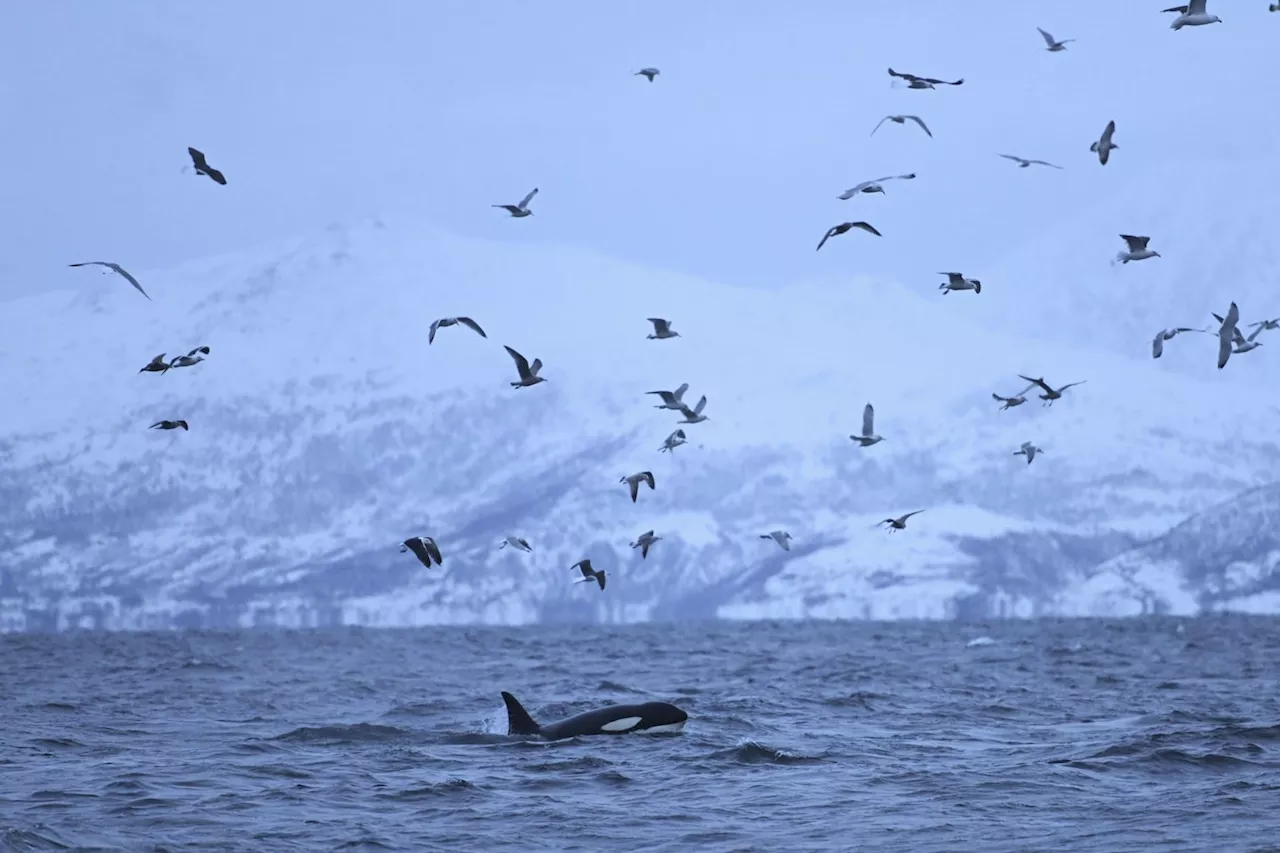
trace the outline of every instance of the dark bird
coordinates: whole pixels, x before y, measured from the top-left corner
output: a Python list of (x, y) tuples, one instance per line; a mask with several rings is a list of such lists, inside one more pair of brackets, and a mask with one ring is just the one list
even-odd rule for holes
[(654, 530), (649, 530), (639, 536), (636, 541), (632, 542), (630, 548), (641, 548), (642, 559), (647, 558), (647, 554), (649, 549), (655, 542), (660, 540), (662, 537), (654, 535)]
[(648, 471), (643, 471), (621, 478), (619, 482), (628, 484), (633, 503), (637, 501), (639, 486), (641, 481), (647, 482), (651, 490), (655, 490), (655, 482), (653, 474)]
[(143, 295), (150, 300), (151, 298), (145, 291), (140, 284), (137, 279), (118, 264), (113, 262), (97, 261), (85, 262), (69, 264), (70, 267), (80, 267), (88, 265), (99, 265), (107, 268), (122, 276)]
[(482, 337), (487, 338), (486, 334), (483, 330), (475, 321), (468, 317), (460, 316), (458, 317), (448, 317), (435, 320), (431, 325), (429, 331), (429, 345), (433, 342), (438, 329), (461, 324), (471, 329), (477, 333)]
[(964, 79), (961, 78), (955, 81), (948, 81), (927, 77), (921, 77), (907, 73), (899, 73), (890, 68), (888, 70), (889, 75), (907, 81), (908, 88), (915, 89), (933, 89), (937, 85), (944, 85), (957, 86), (964, 83)]
[(1174, 338), (1179, 333), (1196, 331), (1197, 332), (1204, 332), (1204, 329), (1194, 329), (1186, 327), (1175, 327), (1177, 328), (1163, 329), (1158, 331), (1152, 342), (1152, 357), (1156, 359), (1160, 358), (1163, 353), (1163, 343)]
[(858, 228), (876, 236), (882, 236), (882, 234), (867, 222), (860, 221), (858, 222), (844, 222), (829, 229), (815, 249), (819, 251), (831, 237), (842, 235), (854, 228)]
[(1037, 386), (1045, 392), (1039, 395), (1040, 399), (1046, 401), (1045, 405), (1052, 405), (1052, 403), (1062, 397), (1062, 392), (1070, 388), (1084, 383), (1088, 380), (1070, 383), (1061, 387), (1056, 390), (1044, 382), (1043, 378), (1033, 378), (1023, 375), (1019, 375), (1019, 378), (1031, 383), (1020, 395), (1033, 387)]
[(925, 510), (921, 510), (908, 513), (895, 519), (891, 518), (886, 519), (878, 523), (888, 525), (890, 532), (893, 532), (905, 529), (907, 520), (911, 517), (924, 511)]
[(411, 551), (425, 567), (431, 568), (433, 560), (438, 565), (442, 565), (443, 560), (438, 545), (432, 537), (414, 537), (405, 540), (401, 545), (400, 552)]
[(1061, 167), (1046, 161), (1035, 159), (1028, 159), (1016, 156), (1017, 155), (998, 154), (1000, 157), (1017, 162), (1020, 168), (1027, 168), (1032, 165), (1043, 165), (1061, 170)]
[(661, 73), (659, 69), (652, 67), (646, 67), (635, 73), (635, 76), (645, 76), (649, 82), (653, 82), (655, 77)]
[(1104, 166), (1108, 163), (1110, 152), (1119, 148), (1112, 140), (1116, 127), (1115, 120), (1110, 120), (1105, 128), (1099, 140), (1092, 143), (1089, 151), (1097, 153), (1100, 164)]
[(152, 429), (171, 430), (179, 428), (189, 431), (189, 426), (186, 420), (162, 420), (153, 424), (148, 428)]
[(188, 151), (193, 163), (197, 175), (204, 174), (220, 185), (226, 185), (227, 182), (223, 174), (218, 170), (208, 165), (205, 155), (200, 151), (192, 147), (188, 147)]
[(163, 373), (168, 371), (173, 366), (165, 361), (165, 353), (161, 353), (153, 358), (147, 365), (141, 368), (139, 372), (152, 372)]
[(593, 580), (598, 583), (600, 589), (603, 591), (606, 585), (606, 574), (605, 570), (596, 570), (592, 568), (590, 558), (575, 563), (570, 569), (579, 569), (584, 577), (576, 583), (588, 582)]
[(531, 365), (524, 356), (508, 346), (503, 346), (515, 362), (520, 380), (510, 383), (513, 388), (528, 387), (547, 380), (537, 375), (543, 365), (540, 359), (535, 359)]
[(1000, 408), (1001, 411), (1020, 405), (1026, 402), (1025, 397), (1020, 394), (1012, 397), (1004, 397), (992, 392), (993, 399), (1004, 404)]

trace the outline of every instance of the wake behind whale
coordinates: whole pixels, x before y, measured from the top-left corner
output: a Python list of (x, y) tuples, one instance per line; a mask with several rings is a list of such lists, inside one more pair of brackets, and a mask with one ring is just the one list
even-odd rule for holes
[(650, 702), (638, 704), (610, 706), (589, 711), (552, 723), (538, 724), (512, 694), (503, 691), (502, 695), (508, 715), (508, 735), (538, 736), (551, 740), (556, 740), (585, 735), (618, 734), (633, 732), (664, 733), (680, 732), (688, 718), (687, 713), (674, 705), (664, 702)]

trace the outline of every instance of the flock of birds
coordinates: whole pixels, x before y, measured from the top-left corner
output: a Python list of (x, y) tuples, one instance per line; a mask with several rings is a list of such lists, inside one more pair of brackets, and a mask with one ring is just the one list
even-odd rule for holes
[[(1216, 328), (1174, 327), (1158, 331), (1152, 342), (1152, 358), (1161, 358), (1165, 342), (1184, 332), (1212, 333), (1218, 337), (1217, 367), (1224, 368), (1232, 354), (1246, 353), (1261, 345), (1260, 332), (1280, 328), (1280, 318), (1254, 322), (1248, 338), (1239, 330), (1239, 308), (1233, 301), (1223, 317), (1215, 313)], [(688, 442), (684, 426), (707, 422), (705, 394), (692, 408), (683, 401), (689, 386), (686, 382), (673, 391), (661, 390), (645, 392), (660, 397), (658, 408), (681, 413), (680, 427), (670, 433), (658, 450), (667, 453)], [(1044, 378), (1018, 375), (1027, 387), (1009, 397), (991, 393), (1002, 411), (1025, 404), (1028, 392), (1036, 390), (1045, 407), (1062, 398), (1064, 392), (1086, 380), (1051, 387)], [(1173, 31), (1222, 22), (1218, 16), (1207, 13), (1207, 0), (1193, 0), (1161, 11), (1177, 14), (1170, 26)], [(203, 361), (211, 349), (203, 344), (166, 362), (164, 352), (156, 356), (138, 372), (164, 374), (170, 370), (191, 367)], [(517, 378), (509, 383), (515, 389), (532, 387), (546, 381), (540, 374), (543, 363), (536, 357), (532, 362), (512, 347), (503, 345), (514, 364)], [(399, 551), (410, 552), (427, 568), (444, 563), (440, 546), (431, 536), (417, 536), (404, 540)], [(1160, 253), (1149, 248), (1150, 236), (1121, 235), (1126, 246), (1111, 263), (1126, 264), (1160, 257)], [(887, 69), (892, 83), (913, 90), (933, 90), (940, 86), (961, 86), (965, 79), (946, 80)], [(862, 181), (837, 196), (844, 201), (859, 195), (885, 193), (885, 182), (916, 179), (915, 172)], [(1089, 149), (1104, 168), (1119, 145), (1115, 143), (1116, 122), (1111, 119)], [(865, 404), (860, 433), (849, 438), (863, 449), (886, 440), (875, 432), (875, 410), (871, 403)], [(954, 271), (937, 273), (947, 277), (938, 287), (944, 296), (954, 290), (982, 293), (982, 281)], [(429, 326), (428, 345), (433, 344), (439, 330), (460, 325), (487, 339), (486, 331), (472, 317), (440, 317)], [(882, 233), (865, 220), (841, 222), (827, 230), (816, 247), (820, 251), (830, 239), (857, 230), (879, 237)], [(226, 186), (226, 175), (209, 164), (203, 151), (187, 148), (195, 174)], [(635, 504), (642, 484), (656, 490), (654, 473), (644, 470), (620, 478)], [(596, 583), (602, 592), (606, 586), (606, 571), (594, 568), (588, 557), (570, 567), (582, 575), (578, 583)], [(534, 215), (530, 205), (540, 190), (535, 186), (516, 204), (493, 204), (515, 219)], [(72, 263), (70, 267), (99, 266), (124, 278), (147, 299), (151, 299), (137, 279), (117, 263), (108, 261)], [(904, 126), (909, 120), (932, 139), (933, 133), (920, 115), (895, 114), (882, 117), (870, 132), (873, 137), (885, 122)], [(653, 333), (646, 336), (653, 341), (680, 337), (666, 318), (651, 317)], [(652, 546), (662, 538), (649, 529), (630, 544), (645, 560)], [(1058, 39), (1044, 29), (1036, 27), (1049, 52), (1060, 53), (1075, 39)], [(909, 519), (925, 511), (920, 509), (878, 522), (892, 532), (905, 530)], [(789, 552), (793, 536), (783, 529), (759, 535)], [(1064, 168), (1046, 161), (1007, 154), (998, 154), (1024, 168), (1036, 165), (1059, 169)], [(523, 537), (508, 534), (499, 547), (531, 552), (533, 546)], [(1028, 465), (1045, 451), (1027, 440), (1012, 455), (1025, 457)], [(185, 419), (161, 419), (148, 429), (170, 430), (191, 428)], [(661, 71), (648, 66), (634, 73), (653, 83)], [(1270, 12), (1280, 11), (1280, 1), (1269, 4)]]

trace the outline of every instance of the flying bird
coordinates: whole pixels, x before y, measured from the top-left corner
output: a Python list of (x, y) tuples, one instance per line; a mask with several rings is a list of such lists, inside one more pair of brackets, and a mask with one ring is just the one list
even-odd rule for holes
[(197, 175), (206, 175), (215, 182), (221, 185), (226, 185), (227, 182), (223, 174), (218, 170), (208, 165), (205, 155), (200, 151), (192, 147), (188, 147), (188, 151), (191, 158)]
[(1000, 407), (1000, 411), (1021, 405), (1026, 402), (1026, 398), (1020, 394), (1010, 397), (1004, 397), (992, 392), (993, 399), (1004, 404)]
[(512, 535), (507, 535), (499, 547), (501, 549), (510, 546), (517, 550), (528, 552), (533, 550), (529, 543), (524, 538)]
[(939, 85), (945, 85), (956, 86), (961, 85), (965, 82), (963, 78), (953, 81), (948, 81), (927, 77), (922, 77), (908, 73), (899, 73), (889, 67), (888, 72), (892, 77), (900, 78), (907, 81), (907, 87), (913, 89), (932, 89)]
[(163, 373), (168, 371), (172, 366), (165, 361), (165, 353), (161, 353), (153, 358), (147, 365), (141, 368), (139, 372), (152, 372)]
[(653, 474), (649, 471), (642, 471), (637, 473), (624, 477), (619, 480), (620, 483), (626, 483), (629, 487), (631, 498), (634, 504), (637, 501), (639, 485), (642, 481), (647, 483), (651, 490), (655, 489), (655, 482)]
[(1218, 369), (1224, 368), (1232, 353), (1232, 345), (1239, 318), (1239, 310), (1237, 304), (1233, 301), (1230, 305), (1225, 318), (1217, 318), (1222, 322), (1218, 331), (1219, 341), (1219, 350), (1217, 364)]
[(651, 395), (659, 395), (664, 403), (654, 408), (664, 409), (679, 410), (682, 406), (682, 397), (689, 387), (688, 383), (684, 383), (673, 392), (669, 391), (652, 391), (644, 393)]
[(1030, 464), (1038, 453), (1043, 453), (1043, 450), (1037, 447), (1028, 441), (1021, 444), (1019, 451), (1015, 451), (1012, 455), (1022, 455), (1026, 456), (1027, 464)]
[(1019, 374), (1019, 378), (1031, 383), (1023, 392), (1037, 386), (1045, 392), (1039, 395), (1042, 400), (1046, 401), (1045, 405), (1051, 405), (1056, 400), (1061, 399), (1063, 391), (1080, 384), (1084, 384), (1087, 380), (1070, 383), (1061, 387), (1056, 390), (1044, 382), (1043, 378), (1033, 378)]
[(680, 336), (680, 334), (671, 330), (670, 325), (670, 321), (662, 318), (646, 318), (654, 327), (654, 334), (647, 335), (647, 339), (665, 339)]
[(1097, 153), (1100, 164), (1104, 166), (1108, 163), (1110, 152), (1120, 147), (1112, 142), (1112, 138), (1116, 128), (1115, 121), (1111, 119), (1108, 123), (1099, 140), (1092, 143), (1089, 151)]
[(844, 234), (854, 228), (858, 228), (876, 236), (884, 236), (870, 224), (860, 221), (858, 222), (845, 222), (838, 225), (834, 226), (827, 231), (815, 250), (820, 250), (831, 237)]
[[(1234, 347), (1231, 354), (1242, 354), (1250, 351), (1263, 344), (1255, 340), (1265, 328), (1265, 324), (1252, 324), (1258, 327), (1246, 338), (1239, 330), (1238, 322), (1233, 325), (1231, 334)], [(1222, 324), (1225, 320), (1214, 312), (1213, 316)]]
[(433, 561), (438, 565), (442, 565), (443, 560), (438, 545), (432, 537), (412, 537), (404, 541), (401, 546), (400, 552), (412, 551), (422, 564), (430, 569)]
[(122, 276), (143, 295), (150, 300), (151, 299), (134, 276), (133, 276), (118, 264), (113, 262), (97, 261), (85, 262), (69, 264), (70, 267), (80, 267), (88, 265), (99, 265), (107, 268)]
[(692, 410), (682, 403), (678, 409), (684, 416), (684, 420), (677, 422), (691, 424), (703, 422), (709, 419), (706, 415), (702, 414), (708, 398), (704, 395), (700, 397), (696, 406)]
[(932, 133), (920, 117), (913, 115), (887, 115), (879, 121), (873, 130), (870, 135), (873, 136), (880, 126), (886, 121), (890, 121), (902, 125), (908, 120), (912, 121), (916, 124), (932, 139)]
[(189, 431), (189, 426), (187, 420), (161, 420), (151, 425), (149, 429), (171, 430), (179, 428)]
[(1249, 324), (1250, 327), (1261, 326), (1266, 330), (1272, 330), (1280, 328), (1280, 318), (1261, 321)]
[(638, 537), (636, 541), (632, 542), (630, 548), (641, 548), (642, 559), (647, 558), (647, 554), (649, 549), (655, 542), (660, 540), (662, 537), (654, 535), (654, 530), (649, 530)]
[(889, 518), (877, 523), (888, 525), (891, 532), (905, 529), (907, 520), (911, 517), (924, 511), (925, 510), (918, 510), (906, 514), (897, 518)]
[(1021, 158), (1015, 155), (1002, 154), (998, 154), (998, 156), (1017, 162), (1020, 168), (1026, 168), (1032, 165), (1044, 165), (1061, 170), (1063, 167), (1042, 160)]
[(460, 316), (458, 317), (448, 317), (435, 320), (430, 326), (428, 341), (429, 345), (433, 342), (438, 329), (461, 324), (471, 329), (477, 333), (482, 337), (487, 338), (486, 334), (480, 326), (473, 320), (470, 317)]
[(671, 452), (677, 447), (687, 442), (685, 432), (681, 429), (677, 429), (670, 434), (664, 441), (663, 445), (659, 448), (659, 452)]
[(530, 387), (546, 380), (538, 375), (543, 365), (540, 359), (535, 359), (531, 365), (524, 356), (508, 346), (503, 346), (515, 362), (519, 377), (519, 381), (510, 383), (513, 388)]
[(577, 569), (582, 573), (583, 578), (576, 583), (593, 581), (597, 582), (601, 591), (605, 590), (606, 582), (606, 570), (594, 570), (589, 558), (580, 561), (572, 566), (570, 570)]
[(861, 182), (848, 189), (837, 197), (841, 200), (847, 200), (860, 193), (885, 193), (882, 182), (893, 180), (911, 180), (917, 177), (916, 173), (907, 173), (901, 175), (880, 177), (876, 179)]
[(1163, 353), (1163, 343), (1174, 338), (1179, 333), (1196, 331), (1197, 332), (1207, 331), (1203, 329), (1194, 329), (1186, 327), (1175, 327), (1158, 331), (1152, 341), (1152, 355), (1153, 359), (1157, 359), (1161, 357)]
[(757, 538), (764, 539), (771, 539), (780, 547), (785, 551), (790, 551), (790, 544), (792, 537), (790, 533), (782, 530), (776, 530), (766, 534), (762, 534)]
[(972, 290), (977, 294), (981, 294), (982, 284), (980, 280), (965, 278), (962, 273), (956, 272), (940, 272), (936, 274), (946, 275), (949, 280), (940, 284), (939, 289), (943, 291), (945, 295), (951, 291), (959, 291)]
[(867, 403), (864, 407), (862, 421), (862, 430), (861, 435), (851, 435), (850, 438), (862, 447), (868, 447), (884, 440), (883, 437), (875, 433), (874, 428), (874, 409), (871, 403)]
[(654, 78), (661, 73), (659, 69), (651, 67), (647, 67), (635, 72), (635, 76), (645, 76), (649, 82), (653, 82)]
[(1065, 50), (1065, 44), (1075, 41), (1075, 39), (1067, 39), (1060, 41), (1055, 40), (1053, 36), (1042, 28), (1037, 27), (1038, 32), (1040, 33), (1046, 43), (1048, 52), (1059, 52)]
[(1171, 7), (1163, 10), (1164, 13), (1174, 12), (1178, 13), (1178, 17), (1171, 23), (1170, 28), (1175, 31), (1185, 26), (1200, 26), (1222, 21), (1218, 16), (1207, 14), (1206, 10), (1207, 0), (1191, 0), (1188, 4)]
[(203, 356), (210, 354), (210, 348), (207, 346), (201, 346), (192, 350), (185, 355), (177, 357), (170, 364), (170, 368), (180, 368), (193, 366), (205, 360)]
[(491, 207), (504, 209), (508, 211), (512, 217), (521, 218), (532, 215), (532, 211), (527, 208), (529, 204), (539, 190), (535, 186), (517, 205), (491, 205)]
[(1154, 257), (1161, 257), (1160, 253), (1147, 249), (1150, 236), (1138, 236), (1121, 234), (1120, 236), (1125, 242), (1128, 250), (1118, 252), (1113, 263), (1118, 262), (1125, 265), (1131, 261), (1138, 261)]

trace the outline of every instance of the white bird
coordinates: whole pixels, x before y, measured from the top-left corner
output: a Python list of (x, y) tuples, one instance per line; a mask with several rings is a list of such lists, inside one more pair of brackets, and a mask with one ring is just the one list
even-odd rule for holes
[(1096, 152), (1101, 165), (1105, 166), (1109, 160), (1110, 152), (1120, 147), (1112, 142), (1112, 138), (1116, 128), (1115, 121), (1111, 119), (1108, 123), (1099, 140), (1092, 143), (1090, 149), (1091, 152)]
[(816, 250), (820, 250), (830, 237), (841, 235), (852, 229), (857, 228), (865, 231), (876, 236), (883, 236), (880, 232), (868, 223), (864, 221), (856, 222), (845, 222), (832, 227), (828, 230), (816, 248)]
[(630, 548), (641, 548), (642, 559), (647, 558), (647, 554), (650, 547), (657, 541), (661, 540), (661, 536), (655, 536), (653, 530), (649, 530), (638, 537), (636, 541), (632, 542)]
[(1161, 357), (1163, 353), (1163, 343), (1174, 338), (1178, 333), (1195, 331), (1200, 332), (1207, 331), (1203, 329), (1194, 329), (1186, 327), (1175, 327), (1158, 331), (1152, 342), (1152, 355), (1153, 359), (1157, 359)]
[(69, 264), (70, 267), (80, 267), (88, 265), (99, 265), (107, 268), (122, 276), (143, 295), (150, 300), (151, 298), (145, 291), (135, 277), (118, 264), (113, 262), (97, 261), (85, 262)]
[(1218, 333), (1219, 339), (1219, 350), (1217, 364), (1218, 369), (1224, 368), (1232, 353), (1232, 345), (1239, 318), (1239, 310), (1234, 300), (1230, 305), (1225, 319), (1213, 314), (1221, 323)]
[(621, 478), (619, 483), (626, 483), (629, 487), (631, 498), (634, 504), (637, 500), (640, 481), (646, 482), (651, 490), (655, 489), (655, 482), (653, 474), (648, 471), (643, 471)]
[(477, 333), (482, 337), (487, 338), (486, 334), (483, 330), (475, 321), (468, 317), (461, 316), (457, 317), (448, 317), (435, 320), (431, 325), (429, 331), (429, 345), (433, 343), (435, 337), (438, 329), (461, 324), (471, 329)]
[(1177, 18), (1171, 23), (1170, 28), (1175, 31), (1185, 26), (1196, 26), (1205, 25), (1222, 21), (1218, 16), (1207, 14), (1206, 10), (1207, 0), (1189, 0), (1189, 4), (1172, 7), (1162, 10), (1162, 12), (1175, 12), (1179, 13)]
[(1127, 245), (1127, 251), (1118, 252), (1114, 261), (1124, 264), (1154, 257), (1161, 257), (1160, 253), (1148, 249), (1149, 236), (1139, 236), (1120, 234)]
[(850, 435), (851, 440), (855, 441), (862, 447), (868, 447), (886, 439), (874, 432), (874, 409), (871, 403), (867, 403), (864, 407), (862, 421), (862, 426), (861, 435)]
[(1037, 27), (1037, 29), (1047, 44), (1047, 50), (1051, 52), (1059, 52), (1065, 50), (1065, 44), (1075, 41), (1075, 39), (1067, 39), (1060, 41), (1055, 40), (1053, 36), (1042, 28)]
[(889, 68), (888, 72), (890, 76), (907, 81), (907, 87), (911, 89), (934, 89), (936, 85), (943, 85), (958, 86), (964, 84), (964, 78), (960, 78), (955, 81), (947, 81), (936, 78), (924, 77), (919, 76), (908, 73), (901, 73)]
[(1004, 403), (1000, 409), (1001, 411), (1024, 404), (1026, 402), (1026, 398), (1020, 394), (1010, 397), (1003, 397), (993, 392), (992, 396), (996, 401)]
[(1280, 328), (1280, 318), (1261, 321), (1249, 324), (1251, 326), (1249, 327), (1260, 326), (1267, 330), (1272, 330)]
[(906, 523), (909, 518), (924, 511), (925, 510), (918, 510), (906, 514), (895, 519), (891, 518), (885, 519), (877, 524), (888, 524), (890, 532), (894, 532), (905, 529)]
[(442, 557), (438, 545), (432, 537), (414, 537), (403, 541), (399, 552), (411, 551), (427, 568), (431, 568), (433, 559), (437, 565), (442, 565)]
[(645, 76), (649, 82), (653, 82), (654, 78), (661, 73), (659, 69), (652, 67), (647, 67), (635, 72), (635, 76)]
[(1020, 168), (1026, 168), (1034, 164), (1048, 166), (1060, 170), (1064, 168), (1043, 160), (1022, 158), (1015, 155), (1002, 154), (998, 154), (998, 156), (1017, 162)]
[(598, 583), (600, 589), (603, 591), (606, 585), (606, 570), (596, 570), (592, 567), (590, 559), (584, 559), (573, 565), (570, 570), (578, 569), (584, 577), (576, 583), (579, 583), (594, 581)]
[(670, 321), (660, 318), (646, 318), (654, 327), (654, 334), (647, 335), (647, 339), (666, 339), (680, 336), (680, 334), (671, 330), (670, 325)]
[[(205, 360), (204, 355), (208, 355), (211, 351), (208, 346), (201, 346), (191, 350), (188, 354), (175, 358), (169, 365), (170, 368), (180, 368), (193, 366)], [(201, 352), (203, 355), (196, 355)]]
[(1062, 392), (1070, 388), (1087, 382), (1087, 380), (1070, 383), (1055, 389), (1044, 382), (1043, 378), (1033, 378), (1023, 375), (1018, 376), (1031, 384), (1019, 394), (1038, 386), (1044, 393), (1039, 395), (1040, 399), (1046, 401), (1044, 405), (1052, 405), (1052, 403), (1062, 397)]
[(689, 387), (689, 383), (684, 383), (674, 391), (656, 391), (644, 392), (647, 394), (660, 396), (664, 404), (654, 407), (661, 409), (680, 410), (682, 403), (682, 397)]
[(905, 124), (905, 121), (909, 120), (915, 123), (932, 139), (932, 133), (920, 117), (913, 115), (887, 115), (878, 122), (870, 135), (874, 136), (874, 134), (885, 121), (890, 121), (899, 124)]
[(685, 404), (681, 403), (679, 410), (684, 416), (684, 420), (677, 423), (686, 423), (690, 424), (703, 422), (709, 419), (708, 416), (702, 414), (708, 398), (703, 394), (693, 409), (688, 408)]
[(940, 272), (936, 274), (944, 275), (948, 277), (948, 281), (942, 283), (939, 287), (945, 295), (951, 291), (959, 291), (972, 290), (977, 294), (981, 293), (982, 285), (981, 281), (977, 279), (969, 279), (964, 277), (962, 273), (956, 272)]
[(490, 205), (495, 208), (500, 208), (508, 211), (512, 217), (521, 218), (532, 215), (532, 211), (527, 208), (529, 204), (539, 190), (535, 186), (517, 205)]
[(529, 552), (533, 550), (529, 543), (524, 538), (512, 535), (507, 535), (499, 548), (500, 549), (510, 546), (518, 550)]
[(535, 359), (531, 365), (525, 357), (510, 347), (505, 345), (503, 346), (515, 362), (519, 377), (519, 381), (510, 383), (513, 388), (528, 387), (547, 380), (537, 375), (543, 366), (540, 359)]
[[(1232, 340), (1234, 347), (1231, 354), (1240, 354), (1251, 351), (1263, 343), (1255, 340), (1266, 327), (1265, 324), (1252, 324), (1258, 327), (1246, 338), (1238, 329), (1238, 319), (1232, 330)], [(1215, 313), (1212, 315), (1222, 324), (1223, 318)]]
[(672, 452), (674, 448), (686, 443), (687, 439), (683, 429), (677, 429), (670, 434), (659, 449), (659, 452)]
[(792, 539), (791, 533), (781, 530), (776, 530), (766, 534), (762, 534), (757, 538), (764, 539), (771, 539), (777, 543), (783, 550), (790, 551), (790, 542)]
[(1019, 451), (1015, 451), (1012, 455), (1022, 455), (1026, 456), (1028, 465), (1030, 464), (1038, 453), (1045, 452), (1028, 441), (1021, 444)]
[(837, 197), (841, 200), (847, 200), (860, 193), (886, 193), (881, 182), (892, 180), (911, 180), (917, 177), (915, 173), (909, 173), (901, 175), (887, 176), (862, 182), (850, 188)]

